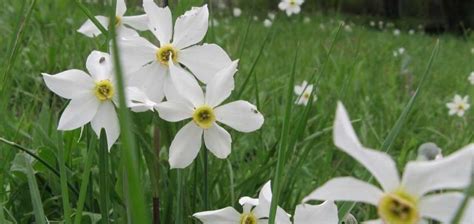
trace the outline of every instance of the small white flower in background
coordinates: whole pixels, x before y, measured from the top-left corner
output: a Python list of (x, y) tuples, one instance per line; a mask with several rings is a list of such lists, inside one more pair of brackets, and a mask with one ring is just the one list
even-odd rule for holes
[(383, 29), (384, 25), (384, 22), (383, 21), (379, 21), (378, 23), (379, 29)]
[[(228, 207), (217, 210), (200, 212), (193, 214), (193, 217), (197, 218), (204, 224), (268, 224), (268, 216), (270, 212), (270, 207), (272, 198), (271, 185), (270, 181), (264, 185), (259, 194), (259, 198), (257, 199), (246, 197), (240, 198), (239, 202), (243, 208), (243, 213), (240, 213), (232, 207)], [(277, 210), (275, 224), (290, 224), (290, 217), (282, 208), (278, 207)], [(306, 224), (303, 221), (302, 224)], [(326, 209), (324, 208), (320, 210)]]
[(386, 25), (387, 28), (391, 28), (395, 26), (394, 23), (390, 22), (387, 22)]
[(414, 29), (410, 29), (408, 33), (410, 34), (408, 35), (414, 35), (415, 34), (415, 30)]
[(294, 14), (299, 14), (301, 10), (301, 6), (304, 2), (304, 0), (283, 0), (278, 4), (279, 9), (286, 12), (287, 16), (290, 16)]
[(394, 37), (395, 36), (399, 36), (401, 32), (399, 29), (395, 29), (393, 32)]
[(172, 85), (169, 75), (169, 59), (171, 58), (173, 63), (186, 66), (198, 80), (204, 83), (209, 82), (218, 71), (229, 66), (232, 61), (224, 50), (216, 44), (205, 44), (199, 45), (198, 43), (203, 40), (208, 29), (208, 24), (209, 14), (207, 5), (200, 7), (194, 7), (177, 18), (173, 31), (172, 16), (169, 8), (160, 8), (152, 0), (144, 0), (143, 5), (144, 9), (150, 20), (149, 28), (154, 35), (159, 41), (159, 45), (156, 46), (144, 38), (138, 37), (131, 39), (124, 39), (119, 42), (121, 56), (123, 66), (131, 87), (136, 87), (143, 91), (148, 98), (153, 102), (158, 103), (162, 101), (164, 97), (171, 98), (176, 95), (175, 89)]
[(374, 21), (370, 21), (370, 23), (369, 23), (371, 27), (374, 27), (376, 25)]
[(209, 23), (209, 27), (211, 27), (213, 24), (214, 27), (218, 27), (220, 24), (220, 23), (217, 19), (213, 18), (212, 21), (212, 23)]
[(274, 20), (276, 18), (276, 14), (272, 12), (270, 12), (268, 13), (268, 17), (270, 20)]
[(396, 57), (401, 56), (405, 53), (405, 49), (402, 47), (394, 51), (393, 52), (393, 56)]
[(345, 25), (344, 28), (345, 31), (348, 32), (352, 32), (352, 29), (350, 25)]
[(293, 224), (338, 224), (339, 221), (338, 216), (338, 210), (336, 205), (331, 201), (325, 201), (319, 205), (315, 205), (303, 204), (297, 205), (295, 211), (294, 220)]
[[(125, 0), (117, 0), (115, 21), (116, 31), (118, 37), (131, 37), (138, 36), (138, 33), (134, 29), (138, 30), (143, 31), (147, 29), (148, 19), (146, 15), (130, 16), (124, 16), (127, 9), (126, 7)], [(101, 32), (89, 18), (77, 31), (89, 37), (93, 37), (97, 36), (101, 34)], [(94, 16), (104, 28), (108, 30), (109, 24), (109, 18), (104, 16)]]
[(442, 150), (434, 143), (429, 142), (421, 145), (418, 149), (418, 153), (417, 160), (420, 161), (426, 161), (437, 160), (443, 158), (442, 154)]
[(471, 54), (474, 54), (474, 48), (471, 48)]
[(450, 223), (455, 215), (464, 198), (463, 193), (442, 190), (463, 190), (469, 185), (473, 165), (474, 151), (474, 144), (469, 145), (442, 159), (431, 161), (410, 161), (405, 167), (403, 175), (400, 179), (396, 164), (393, 159), (385, 153), (365, 147), (360, 143), (345, 109), (342, 104), (338, 103), (333, 132), (333, 137), (335, 145), (360, 163), (369, 171), (381, 187), (350, 177), (338, 177), (330, 180), (307, 196), (303, 201), (317, 200), (349, 201), (366, 203), (376, 206), (379, 219), (370, 221), (368, 223), (393, 223), (416, 224), (430, 219), (444, 223)]
[(258, 21), (258, 17), (257, 16), (253, 16), (253, 20), (256, 21)]
[(242, 13), (242, 10), (239, 8), (233, 8), (233, 16), (236, 17), (240, 17)]
[[(298, 97), (295, 103), (299, 105), (307, 105), (307, 103), (308, 103), (313, 90), (313, 85), (308, 85), (307, 81), (303, 81), (301, 85), (295, 85), (294, 90), (294, 92), (297, 96)], [(313, 96), (314, 101), (315, 100), (317, 99), (316, 96)]]
[(48, 88), (56, 94), (62, 97), (70, 100), (70, 102), (62, 114), (58, 126), (58, 130), (72, 130), (83, 126), (90, 122), (93, 130), (99, 137), (102, 127), (106, 132), (108, 148), (109, 150), (119, 137), (120, 131), (119, 124), (114, 105), (116, 101), (116, 87), (113, 75), (113, 67), (109, 54), (97, 51), (93, 51), (87, 58), (86, 65), (89, 75), (83, 71), (75, 69), (68, 70), (54, 75), (43, 73), (43, 78)]
[(322, 22), (319, 26), (319, 27), (321, 30), (325, 30), (326, 28), (326, 27)]
[(455, 115), (455, 114), (460, 117), (463, 117), (465, 113), (470, 107), (469, 100), (469, 96), (461, 97), (460, 95), (456, 94), (452, 102), (447, 103), (446, 105), (449, 110), (449, 115)]
[(272, 26), (272, 21), (269, 19), (265, 19), (263, 23), (266, 28), (267, 26), (267, 28)]
[(474, 72), (471, 72), (468, 78), (468, 79), (470, 83), (470, 84), (474, 85)]
[(179, 130), (172, 142), (169, 151), (169, 162), (171, 168), (184, 168), (191, 164), (196, 157), (201, 147), (203, 135), (206, 148), (212, 152), (216, 157), (223, 159), (227, 158), (231, 151), (231, 137), (229, 133), (216, 122), (222, 123), (240, 132), (252, 132), (260, 128), (265, 120), (255, 106), (246, 101), (241, 100), (228, 103), (224, 105), (220, 105), (223, 101), (229, 97), (234, 88), (234, 80), (233, 75), (236, 73), (238, 61), (234, 61), (231, 65), (218, 72), (206, 87), (205, 95), (198, 82), (184, 69), (174, 65), (170, 59), (170, 72), (171, 78), (182, 98), (177, 98), (171, 99), (156, 106), (161, 118), (171, 122), (176, 122), (190, 118), (193, 119)]
[(306, 17), (308, 16), (304, 17), (303, 22), (306, 23), (310, 23), (311, 21), (310, 17)]

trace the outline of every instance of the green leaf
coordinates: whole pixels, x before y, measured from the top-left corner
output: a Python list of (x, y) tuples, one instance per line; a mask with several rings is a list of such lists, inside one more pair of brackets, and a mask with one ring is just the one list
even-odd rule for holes
[(12, 163), (13, 163), (11, 167), (11, 171), (14, 171), (24, 173), (27, 177), (30, 194), (32, 202), (35, 219), (36, 222), (40, 224), (46, 224), (46, 217), (44, 213), (43, 206), (34, 171), (31, 164), (33, 160), (31, 157), (24, 153), (20, 152), (21, 153), (17, 153)]

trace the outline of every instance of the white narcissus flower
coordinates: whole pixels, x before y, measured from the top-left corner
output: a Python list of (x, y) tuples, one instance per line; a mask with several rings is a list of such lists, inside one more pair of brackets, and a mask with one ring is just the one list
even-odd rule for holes
[(242, 10), (239, 8), (233, 8), (233, 13), (234, 17), (240, 17), (242, 13)]
[(359, 142), (343, 105), (339, 102), (334, 127), (334, 141), (336, 146), (362, 164), (374, 177), (382, 188), (351, 177), (340, 177), (330, 180), (307, 196), (303, 201), (316, 200), (350, 201), (368, 203), (377, 207), (379, 218), (369, 223), (392, 223), (415, 224), (427, 219), (431, 219), (444, 223), (448, 223), (453, 219), (458, 208), (464, 197), (462, 193), (449, 191), (437, 194), (432, 194), (444, 190), (463, 190), (469, 185), (473, 165), (474, 149), (474, 144), (469, 145), (447, 157), (434, 161), (412, 161), (407, 164), (402, 178), (400, 178), (394, 161), (386, 153), (366, 148)]
[(233, 76), (237, 70), (237, 60), (225, 68), (215, 74), (215, 78), (208, 83), (205, 94), (203, 92), (197, 81), (185, 70), (175, 65), (170, 59), (170, 73), (172, 81), (175, 85), (180, 96), (174, 97), (165, 102), (161, 103), (156, 107), (161, 118), (168, 121), (175, 122), (190, 118), (193, 118), (180, 130), (179, 130), (171, 144), (169, 151), (169, 161), (171, 168), (184, 168), (191, 164), (196, 157), (201, 147), (203, 135), (205, 146), (217, 157), (223, 159), (227, 157), (231, 151), (231, 137), (229, 133), (216, 122), (222, 123), (240, 132), (251, 132), (260, 128), (265, 120), (255, 106), (246, 101), (239, 100), (219, 106), (223, 101), (229, 97), (234, 88), (234, 81)]
[(265, 28), (266, 26), (268, 28), (272, 26), (272, 21), (269, 19), (265, 19), (263, 23)]
[[(232, 207), (228, 207), (218, 210), (201, 212), (193, 214), (194, 217), (198, 219), (204, 224), (268, 224), (268, 216), (270, 212), (270, 207), (272, 198), (271, 185), (270, 181), (264, 185), (259, 194), (259, 198), (255, 199), (248, 197), (242, 197), (239, 201), (243, 208), (243, 212), (241, 213), (236, 210)], [(278, 207), (277, 210), (275, 224), (290, 224), (290, 217), (282, 208)]]
[[(134, 37), (139, 35), (134, 29), (142, 31), (147, 29), (148, 19), (146, 15), (130, 16), (124, 16), (127, 9), (126, 7), (125, 0), (117, 0), (115, 21), (116, 31), (118, 37)], [(97, 36), (101, 34), (101, 32), (89, 18), (77, 31), (89, 37), (93, 37)], [(109, 18), (104, 16), (97, 16), (95, 17), (104, 28), (108, 30), (109, 24)]]
[(140, 37), (121, 40), (119, 45), (125, 72), (130, 81), (129, 85), (140, 89), (154, 102), (161, 102), (165, 95), (169, 97), (174, 94), (174, 88), (169, 77), (169, 63), (170, 56), (175, 64), (181, 64), (185, 66), (203, 83), (208, 83), (218, 71), (228, 66), (232, 62), (226, 52), (220, 46), (213, 44), (196, 45), (205, 37), (208, 27), (208, 23), (209, 12), (207, 6), (199, 7), (195, 7), (176, 19), (175, 25), (173, 30), (171, 11), (168, 7), (164, 8), (160, 8), (152, 0), (144, 0), (143, 5), (145, 11), (149, 18), (149, 28), (159, 41), (159, 46), (154, 45), (145, 39)]
[(310, 23), (311, 21), (310, 17), (304, 17), (303, 22), (306, 23)]
[(303, 204), (297, 205), (295, 212), (293, 224), (337, 224), (339, 223), (337, 206), (331, 201), (326, 201), (319, 205), (315, 205)]
[(279, 4), (278, 6), (280, 10), (285, 11), (288, 16), (290, 16), (293, 14), (299, 14), (301, 10), (301, 6), (304, 2), (304, 0), (282, 0)]
[(270, 20), (274, 20), (276, 18), (276, 14), (272, 12), (270, 12), (268, 13), (268, 17)]
[(108, 146), (109, 150), (118, 138), (120, 130), (114, 104), (116, 97), (116, 91), (114, 79), (112, 62), (109, 54), (97, 51), (93, 51), (88, 57), (86, 63), (87, 70), (89, 71), (90, 75), (80, 70), (75, 69), (69, 70), (53, 75), (43, 73), (43, 78), (48, 88), (56, 94), (62, 97), (70, 100), (70, 102), (62, 114), (58, 126), (58, 130), (72, 130), (81, 127), (90, 122), (93, 129), (99, 137), (101, 129), (104, 128), (106, 133)]
[(470, 84), (474, 85), (474, 72), (471, 72), (468, 78), (468, 79), (470, 83)]
[[(295, 85), (294, 90), (294, 92), (298, 97), (295, 103), (298, 105), (307, 105), (308, 102), (311, 95), (313, 91), (313, 85), (308, 85), (307, 81), (302, 81), (304, 82), (300, 85)], [(316, 97), (316, 96), (313, 96), (314, 100), (318, 99)]]
[(401, 33), (402, 32), (398, 29), (396, 29), (393, 31), (393, 35), (395, 36), (399, 36)]
[(410, 34), (408, 35), (414, 35), (415, 34), (415, 30), (414, 29), (410, 29), (408, 33)]
[(463, 117), (465, 113), (470, 107), (469, 100), (469, 96), (461, 97), (460, 95), (456, 94), (452, 102), (447, 103), (446, 105), (449, 110), (449, 115), (455, 115), (455, 114), (460, 117)]

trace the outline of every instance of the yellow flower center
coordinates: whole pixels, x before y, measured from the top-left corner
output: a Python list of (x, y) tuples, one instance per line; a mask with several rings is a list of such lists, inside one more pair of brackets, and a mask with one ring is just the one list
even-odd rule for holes
[(465, 110), (465, 105), (463, 104), (459, 104), (458, 106), (458, 110)]
[(96, 96), (99, 100), (103, 101), (111, 99), (114, 95), (114, 89), (111, 81), (109, 80), (103, 80), (96, 82), (94, 90), (94, 92)]
[(166, 44), (159, 48), (156, 53), (156, 58), (160, 63), (164, 65), (168, 65), (170, 54), (172, 57), (173, 62), (177, 62), (178, 52), (176, 48), (175, 48), (170, 44)]
[(306, 92), (303, 94), (303, 98), (308, 99), (309, 99), (310, 95), (308, 92)]
[(414, 224), (418, 223), (419, 219), (418, 202), (417, 198), (409, 194), (402, 189), (399, 189), (392, 193), (385, 194), (380, 201), (378, 207), (378, 213), (379, 215), (385, 223), (396, 224)]
[(296, 5), (296, 0), (290, 0), (289, 4), (293, 6)]
[(204, 105), (195, 109), (193, 114), (192, 117), (194, 122), (200, 127), (204, 129), (210, 128), (212, 124), (216, 119), (213, 108), (209, 106), (205, 105)]
[(245, 213), (241, 215), (240, 224), (257, 224), (257, 219), (253, 213)]
[(122, 18), (120, 16), (116, 16), (115, 19), (114, 23), (115, 21), (115, 26), (118, 27), (122, 22)]

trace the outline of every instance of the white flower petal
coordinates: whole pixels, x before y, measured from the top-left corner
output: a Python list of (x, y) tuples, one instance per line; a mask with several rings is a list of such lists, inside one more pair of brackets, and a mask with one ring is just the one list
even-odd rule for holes
[(123, 24), (130, 26), (130, 27), (140, 31), (144, 31), (148, 29), (148, 16), (145, 14), (141, 15), (133, 16), (126, 16), (122, 17), (122, 20)]
[(201, 212), (193, 214), (194, 217), (198, 219), (204, 224), (236, 224), (240, 222), (241, 214), (237, 212), (234, 208), (230, 207), (225, 208), (217, 210)]
[(185, 70), (173, 64), (171, 59), (169, 63), (171, 81), (172, 81), (173, 85), (181, 96), (185, 99), (191, 102), (196, 107), (204, 104), (204, 94), (199, 84), (195, 78)]
[(173, 40), (173, 44), (176, 48), (181, 49), (185, 48), (192, 45), (199, 43), (205, 36), (208, 28), (208, 21), (209, 13), (207, 5), (200, 7), (194, 7), (183, 15), (178, 17), (175, 23), (174, 35)]
[(278, 6), (280, 10), (286, 10), (289, 6), (290, 5), (286, 2), (282, 1), (283, 2), (280, 2)]
[(143, 91), (152, 102), (158, 103), (162, 101), (164, 97), (164, 87), (167, 70), (163, 66), (157, 63), (150, 63), (152, 64), (146, 65), (135, 72), (129, 75), (128, 79), (128, 85), (136, 87)]
[(172, 32), (172, 17), (170, 9), (168, 7), (162, 8), (158, 7), (152, 0), (143, 0), (143, 7), (149, 19), (149, 28), (151, 32), (155, 35), (160, 42), (160, 46), (170, 43)]
[(259, 112), (255, 106), (246, 101), (238, 100), (215, 108), (215, 112), (217, 121), (221, 122), (229, 126), (238, 131), (243, 132), (250, 132), (254, 131), (258, 129), (263, 125), (264, 121), (263, 115)]
[[(89, 18), (77, 31), (83, 34), (88, 37), (95, 37), (100, 35), (102, 33), (101, 32)], [(102, 26), (106, 29), (108, 28), (108, 25), (109, 21), (107, 17), (101, 16), (95, 16), (95, 17)]]
[(383, 194), (381, 190), (374, 186), (370, 184), (354, 178), (352, 177), (338, 177), (330, 180), (320, 187), (315, 190), (303, 199), (303, 203), (310, 200), (323, 200), (342, 201), (346, 201), (361, 202), (368, 203), (373, 205), (377, 205), (379, 201)]
[(110, 55), (107, 53), (102, 52), (98, 51), (92, 51), (87, 58), (86, 63), (86, 67), (89, 72), (94, 79), (95, 80), (99, 81), (100, 80), (110, 79), (112, 76), (112, 69), (113, 63), (112, 63)]
[(294, 224), (338, 224), (339, 219), (338, 218), (338, 210), (336, 205), (331, 201), (326, 201), (319, 205), (315, 205), (303, 204), (297, 205), (294, 218)]
[(72, 130), (80, 127), (86, 124), (92, 120), (96, 114), (99, 107), (99, 103), (98, 99), (93, 96), (86, 96), (84, 97), (72, 99), (62, 114), (58, 126), (58, 130)]
[(469, 185), (473, 165), (474, 151), (474, 144), (471, 144), (442, 159), (433, 161), (420, 161), (410, 162), (406, 165), (404, 175), (402, 179), (402, 184), (408, 192), (414, 195), (419, 196), (438, 190), (449, 189), (463, 189)]
[(190, 47), (179, 51), (178, 59), (180, 63), (184, 64), (201, 82), (206, 83), (210, 82), (216, 73), (221, 70), (229, 66), (232, 62), (230, 58), (227, 54), (222, 48), (215, 44), (204, 44)]
[(118, 25), (116, 29), (117, 37), (120, 39), (127, 39), (139, 37), (139, 35), (136, 30), (133, 29), (125, 26), (123, 24), (119, 26)]
[(92, 120), (91, 125), (98, 137), (100, 137), (100, 132), (102, 128), (105, 129), (106, 134), (107, 138), (107, 143), (109, 151), (113, 145), (117, 140), (120, 134), (120, 130), (119, 121), (115, 109), (115, 107), (111, 101), (101, 102), (96, 114)]
[(387, 154), (377, 151), (369, 149), (365, 149), (360, 143), (345, 109), (340, 101), (338, 104), (334, 126), (333, 135), (335, 145), (355, 159), (365, 167), (378, 181), (386, 192), (394, 191), (399, 186), (399, 176), (394, 161)]
[(231, 144), (232, 140), (230, 134), (223, 128), (216, 123), (214, 122), (210, 128), (204, 130), (204, 138), (205, 144), (208, 150), (209, 150), (217, 157), (221, 159), (224, 159), (228, 157), (228, 156), (231, 152)]
[(123, 16), (125, 13), (127, 9), (126, 5), (125, 0), (117, 0), (116, 3), (116, 16)]
[[(259, 195), (258, 204), (254, 209), (253, 211), (256, 216), (261, 219), (263, 218), (267, 218), (269, 214), (272, 198), (271, 186), (271, 182), (269, 180), (262, 188), (260, 191)], [(276, 224), (289, 224), (291, 223), (290, 219), (290, 215), (284, 211), (281, 207), (277, 207), (277, 209), (275, 221)]]
[(191, 108), (187, 105), (180, 102), (168, 101), (160, 103), (156, 107), (157, 111), (158, 111), (161, 118), (167, 121), (174, 122), (180, 121), (191, 117), (193, 112), (193, 108)]
[(156, 51), (159, 49), (147, 40), (143, 38), (139, 37), (135, 37), (130, 39), (123, 39), (118, 42), (118, 47), (119, 45), (122, 64), (127, 66), (122, 66), (123, 72), (127, 75), (134, 72), (138, 70), (145, 65), (151, 62), (158, 63), (156, 60)]
[(471, 197), (468, 202), (467, 206), (466, 206), (464, 211), (463, 216), (461, 219), (461, 223), (463, 224), (467, 224), (473, 221), (474, 219), (474, 197)]
[(444, 223), (451, 223), (451, 222), (460, 206), (462, 201), (464, 198), (463, 194), (458, 192), (452, 192), (448, 193), (444, 193), (431, 195), (421, 198), (419, 206), (421, 216), (425, 218), (429, 218)]
[(199, 127), (192, 121), (179, 130), (172, 142), (169, 151), (169, 161), (171, 169), (178, 168), (184, 168), (190, 165), (196, 157), (201, 147), (202, 141), (201, 142), (203, 129)]
[(206, 98), (206, 104), (212, 107), (214, 107), (220, 104), (229, 97), (235, 86), (234, 83), (234, 75), (237, 70), (238, 61), (234, 61), (229, 67), (225, 68), (217, 73), (213, 80), (210, 81), (206, 87), (205, 100)]
[(239, 204), (243, 206), (248, 205), (254, 206), (258, 205), (259, 201), (258, 199), (245, 196), (246, 197), (241, 197), (239, 200)]
[(87, 95), (91, 95), (93, 89), (95, 85), (93, 79), (86, 73), (80, 70), (72, 69), (53, 75), (43, 73), (43, 78), (47, 87), (56, 94), (64, 98), (71, 99), (75, 98), (79, 98)]
[(153, 111), (156, 105), (156, 103), (150, 100), (146, 94), (141, 90), (136, 87), (127, 87), (126, 90), (127, 107), (128, 107), (134, 112), (144, 112), (149, 110)]

